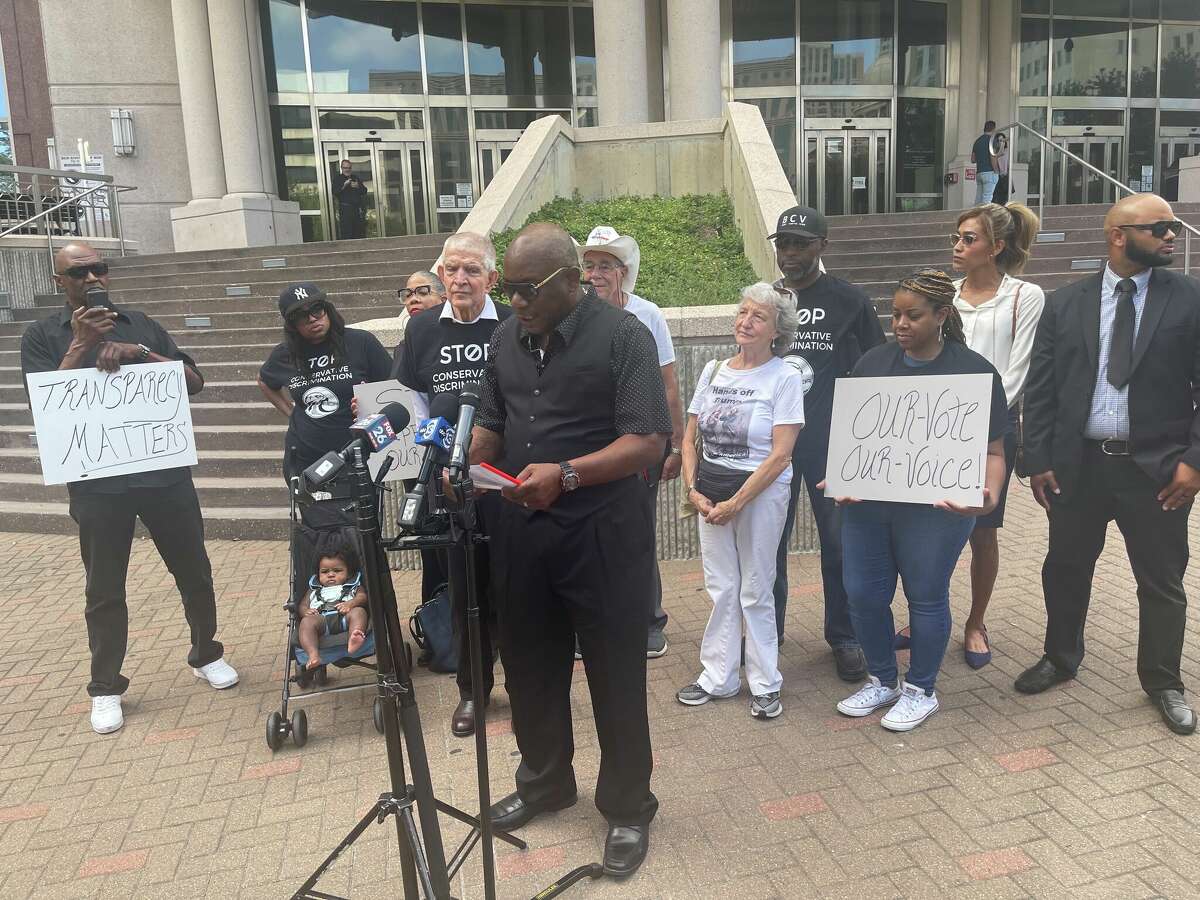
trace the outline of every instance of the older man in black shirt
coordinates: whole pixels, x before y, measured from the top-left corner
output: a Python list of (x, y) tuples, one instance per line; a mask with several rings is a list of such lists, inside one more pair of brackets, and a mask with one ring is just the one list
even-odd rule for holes
[(610, 824), (604, 857), (605, 873), (619, 876), (632, 874), (646, 857), (650, 822), (658, 807), (649, 787), (652, 765), (646, 705), (646, 609), (656, 563), (650, 512), (638, 473), (662, 459), (672, 426), (653, 337), (634, 316), (582, 291), (574, 243), (559, 227), (541, 223), (526, 227), (507, 249), (503, 290), (510, 297), (514, 314), (493, 332), (472, 450), (472, 460), (490, 462), (519, 478), (521, 486), (505, 490), (492, 534), (492, 576), (514, 732), (523, 759), (516, 774), (516, 791), (491, 807), (493, 822), (503, 831), (520, 827), (542, 812), (566, 808), (576, 801), (570, 695), (575, 634), (582, 654), (602, 754), (594, 802)]
[[(239, 675), (223, 659), (223, 646), (215, 640), (216, 614), (211, 567), (204, 545), (202, 516), (189, 467), (178, 468), (68, 483), (71, 516), (79, 526), (80, 549), (87, 576), (85, 615), (91, 652), (91, 679), (87, 690), (93, 700), (91, 722), (96, 733), (111, 733), (124, 725), (120, 699), (130, 681), (120, 673), (127, 647), (128, 617), (125, 584), (135, 523), (140, 517), (180, 590), (192, 640), (188, 660), (196, 676), (218, 689), (236, 685)], [(116, 309), (107, 300), (108, 266), (91, 246), (81, 243), (63, 246), (55, 256), (55, 282), (66, 292), (65, 308), (29, 326), (21, 339), (22, 374), (92, 367), (114, 373), (123, 364), (182, 360), (189, 395), (200, 392), (205, 382), (191, 359), (160, 325), (138, 311)]]

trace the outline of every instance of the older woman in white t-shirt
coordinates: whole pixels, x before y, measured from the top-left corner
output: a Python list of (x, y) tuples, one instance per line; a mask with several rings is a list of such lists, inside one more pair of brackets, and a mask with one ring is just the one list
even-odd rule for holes
[[(787, 514), (793, 445), (804, 422), (802, 375), (781, 358), (791, 345), (798, 323), (795, 306), (769, 284), (759, 282), (743, 290), (735, 321), (734, 338), (740, 352), (730, 360), (710, 362), (704, 369), (691, 404), (683, 446), (683, 477), (689, 498), (700, 514), (699, 528), (705, 584), (714, 605), (701, 643), (701, 675), (677, 693), (678, 702), (696, 707), (711, 699), (735, 696), (740, 690), (741, 639), (745, 620), (745, 664), (752, 697), (749, 710), (754, 718), (771, 719), (782, 712), (773, 590), (777, 548)], [(701, 436), (702, 454), (696, 454), (696, 432)]]
[[(1040, 221), (1032, 210), (1018, 202), (1002, 206), (991, 202), (965, 211), (959, 215), (955, 233), (951, 235), (954, 268), (966, 276), (956, 283), (955, 306), (961, 317), (967, 346), (987, 359), (1000, 373), (1009, 408), (1009, 430), (1005, 437), (1006, 474), (998, 502), (992, 513), (979, 517), (970, 536), (972, 605), (964, 627), (964, 659), (970, 667), (978, 669), (991, 661), (991, 648), (984, 620), (999, 569), (998, 531), (1003, 525), (1006, 494), (1016, 460), (1018, 406), (1027, 378), (1035, 332), (1045, 303), (1042, 288), (1014, 277), (1025, 269)], [(907, 646), (907, 629), (898, 636), (897, 646)]]

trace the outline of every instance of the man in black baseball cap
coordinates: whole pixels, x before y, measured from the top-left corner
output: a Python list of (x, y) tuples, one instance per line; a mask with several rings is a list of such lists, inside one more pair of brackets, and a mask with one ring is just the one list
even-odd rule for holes
[(840, 518), (836, 504), (815, 486), (824, 481), (835, 378), (847, 375), (865, 351), (885, 340), (874, 306), (864, 291), (823, 271), (820, 259), (829, 239), (826, 216), (811, 207), (797, 206), (784, 211), (771, 238), (775, 241), (777, 264), (784, 277), (774, 284), (777, 290), (790, 296), (796, 304), (799, 323), (797, 333), (785, 360), (803, 375), (805, 424), (794, 446), (790, 504), (778, 551), (774, 590), (777, 628), (782, 641), (788, 591), (787, 552), (802, 479), (807, 488), (820, 539), (825, 611), (824, 637), (832, 648), (838, 676), (849, 682), (866, 678), (866, 663), (852, 628), (842, 574)]

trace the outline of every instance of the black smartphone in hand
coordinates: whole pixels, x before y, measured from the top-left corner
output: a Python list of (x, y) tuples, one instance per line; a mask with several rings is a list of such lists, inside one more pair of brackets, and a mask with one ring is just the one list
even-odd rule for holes
[(88, 289), (85, 295), (85, 308), (89, 309), (96, 308), (103, 308), (112, 310), (113, 306), (107, 290), (98, 286)]

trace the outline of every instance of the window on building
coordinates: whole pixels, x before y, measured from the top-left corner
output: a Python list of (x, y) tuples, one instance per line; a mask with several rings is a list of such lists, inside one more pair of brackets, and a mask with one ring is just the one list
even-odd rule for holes
[(1048, 90), (1049, 20), (1024, 18), (1021, 22), (1021, 39), (1019, 57), (1019, 92), (1021, 96), (1046, 96)]
[[(1153, 167), (1154, 163), (1155, 117), (1155, 110), (1151, 108), (1133, 108), (1129, 110), (1130, 116), (1129, 143), (1127, 158), (1127, 184), (1135, 190), (1150, 190), (1144, 184), (1144, 167)], [(1153, 185), (1153, 176), (1151, 168), (1151, 188)]]
[(823, 85), (893, 84), (894, 25), (892, 0), (840, 0), (836, 4), (825, 0), (801, 0), (799, 31), (802, 38), (798, 45), (801, 83)]
[[(1011, 156), (1018, 163), (1027, 165), (1028, 197), (1033, 198), (1040, 194), (1041, 174), (1042, 144), (1037, 139), (1018, 133), (1016, 140), (1015, 154)], [(1045, 135), (1047, 130), (1046, 111), (1045, 107), (1021, 107), (1019, 111), (1019, 122), (1041, 135)]]
[(0, 165), (13, 165), (15, 159), (12, 144), (12, 138), (10, 112), (7, 90), (7, 80), (3, 57), (2, 48), (0, 48)]
[(461, 6), (425, 2), (422, 6), (422, 16), (425, 40), (424, 45), (428, 83), (429, 95), (461, 95), (466, 93), (466, 83), (462, 44)]
[(315, 91), (319, 93), (366, 93), (419, 94), (423, 92), (420, 65), (419, 33), (415, 3), (381, 2), (377, 0), (309, 0), (307, 7), (309, 45)]
[(942, 208), (942, 174), (944, 170), (944, 100), (901, 97), (898, 101), (898, 120), (896, 190), (898, 211), (912, 211)]
[(1076, 16), (1128, 18), (1130, 14), (1130, 5), (1129, 0), (1055, 0), (1054, 11), (1054, 16)]
[(547, 97), (550, 105), (569, 105), (571, 93), (569, 24), (568, 11), (565, 7), (529, 7), (470, 4), (465, 7), (471, 92), (480, 95), (507, 95), (520, 105), (534, 105), (534, 96)]
[(899, 38), (900, 42), (900, 84), (909, 87), (944, 87), (946, 79), (945, 71), (947, 26), (947, 6), (943, 3), (925, 2), (921, 0), (908, 0), (901, 5)]
[(735, 87), (751, 87), (795, 85), (796, 26), (794, 0), (732, 0), (733, 79)]
[(1156, 96), (1158, 71), (1157, 60), (1157, 26), (1149, 23), (1134, 23), (1132, 28), (1131, 47), (1132, 64), (1130, 82), (1130, 97), (1152, 98)]
[(592, 9), (578, 6), (572, 10), (574, 33), (575, 79), (575, 95), (593, 97), (597, 94), (596, 55), (594, 33), (594, 18)]
[(1164, 20), (1200, 21), (1200, 5), (1194, 0), (1162, 0), (1161, 15)]
[[(440, 209), (448, 205), (441, 202), (444, 197), (453, 200), (465, 191), (473, 193), (471, 150), (468, 131), (468, 114), (465, 108), (434, 107), (430, 109), (430, 121), (434, 161), (434, 193)], [(438, 230), (454, 231), (466, 214), (438, 212)]]
[(1127, 51), (1128, 23), (1062, 19), (1053, 21), (1053, 88), (1055, 96), (1127, 97)]
[(746, 101), (758, 107), (780, 161), (795, 195), (797, 188), (796, 97), (763, 98)]
[(1161, 63), (1161, 96), (1165, 98), (1176, 98), (1195, 99), (1200, 98), (1200, 26), (1164, 24), (1162, 28)]
[(268, 26), (263, 28), (264, 56), (267, 66), (268, 89), (273, 92), (308, 92), (308, 87), (304, 56), (300, 4), (300, 0), (261, 0), (260, 9), (261, 20)]
[(321, 200), (309, 106), (272, 106), (271, 111), (278, 185), (281, 199), (297, 202), (301, 209), (301, 222), (305, 241), (325, 239), (324, 219), (320, 213)]

